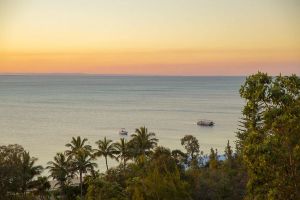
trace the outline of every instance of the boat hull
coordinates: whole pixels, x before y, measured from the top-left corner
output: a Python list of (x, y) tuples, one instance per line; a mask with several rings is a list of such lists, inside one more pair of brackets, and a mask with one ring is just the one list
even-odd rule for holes
[(201, 121), (203, 120), (197, 122), (198, 127), (199, 126), (214, 126), (214, 122), (212, 121)]

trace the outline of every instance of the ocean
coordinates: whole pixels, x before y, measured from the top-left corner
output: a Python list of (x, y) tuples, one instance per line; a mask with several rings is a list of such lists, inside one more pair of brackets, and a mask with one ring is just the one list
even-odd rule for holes
[[(180, 143), (180, 138), (187, 134), (193, 134), (199, 141), (201, 150), (208, 154), (210, 147), (217, 148), (219, 153), (223, 153), (228, 139), (234, 147), (235, 135), (244, 102), (239, 96), (239, 89), (246, 77), (175, 77), (153, 76), (111, 76), (89, 75), (0, 75), (0, 145), (15, 144), (20, 144), (34, 156), (38, 158), (38, 164), (45, 166), (48, 161), (52, 160), (56, 152), (61, 152), (66, 149), (65, 144), (71, 141), (72, 136), (80, 136), (88, 138), (89, 144), (96, 148), (95, 142), (105, 136), (110, 139), (117, 141), (120, 137), (118, 133), (120, 128), (124, 128), (132, 134), (137, 127), (146, 126), (150, 132), (154, 132), (159, 140), (159, 144), (174, 149), (183, 149)], [(200, 127), (195, 124), (200, 119), (209, 119), (215, 122), (215, 127)], [(100, 169), (104, 169), (104, 162), (101, 158), (98, 163)], [(114, 161), (109, 160), (109, 165), (115, 165)]]

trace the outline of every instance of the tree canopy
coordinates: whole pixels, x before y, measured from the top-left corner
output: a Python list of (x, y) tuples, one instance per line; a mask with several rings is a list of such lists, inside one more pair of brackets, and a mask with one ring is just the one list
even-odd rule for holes
[(248, 197), (256, 199), (300, 199), (300, 118), (300, 79), (296, 76), (283, 76), (271, 77), (263, 73), (259, 73), (248, 77), (240, 90), (241, 97), (245, 99), (245, 105), (243, 111), (242, 129), (237, 134), (238, 139), (237, 142), (240, 155), (248, 173), (249, 178), (247, 186), (248, 190)]

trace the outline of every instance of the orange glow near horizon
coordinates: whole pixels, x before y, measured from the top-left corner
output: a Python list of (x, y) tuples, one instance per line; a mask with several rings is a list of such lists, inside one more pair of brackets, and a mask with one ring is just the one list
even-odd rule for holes
[(178, 0), (154, 1), (139, 0), (109, 1), (88, 1), (76, 0), (71, 4), (67, 1), (50, 0), (41, 2), (37, 0), (2, 0), (0, 6), (0, 73), (86, 73), (109, 74), (160, 75), (244, 75), (261, 71), (265, 71), (271, 74), (289, 74), (294, 73), (300, 75), (300, 26), (299, 1), (293, 0), (282, 1), (278, 0), (258, 0), (244, 3), (231, 0), (217, 3), (203, 0), (192, 0), (188, 3)]

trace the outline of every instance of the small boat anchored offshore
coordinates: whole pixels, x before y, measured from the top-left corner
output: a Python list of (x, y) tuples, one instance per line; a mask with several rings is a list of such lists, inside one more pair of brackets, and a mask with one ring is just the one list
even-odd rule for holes
[(125, 128), (121, 128), (119, 132), (119, 134), (123, 136), (127, 136), (128, 132), (128, 130), (127, 132)]
[(197, 125), (202, 126), (214, 126), (215, 123), (213, 121), (209, 120), (199, 120), (197, 123)]

